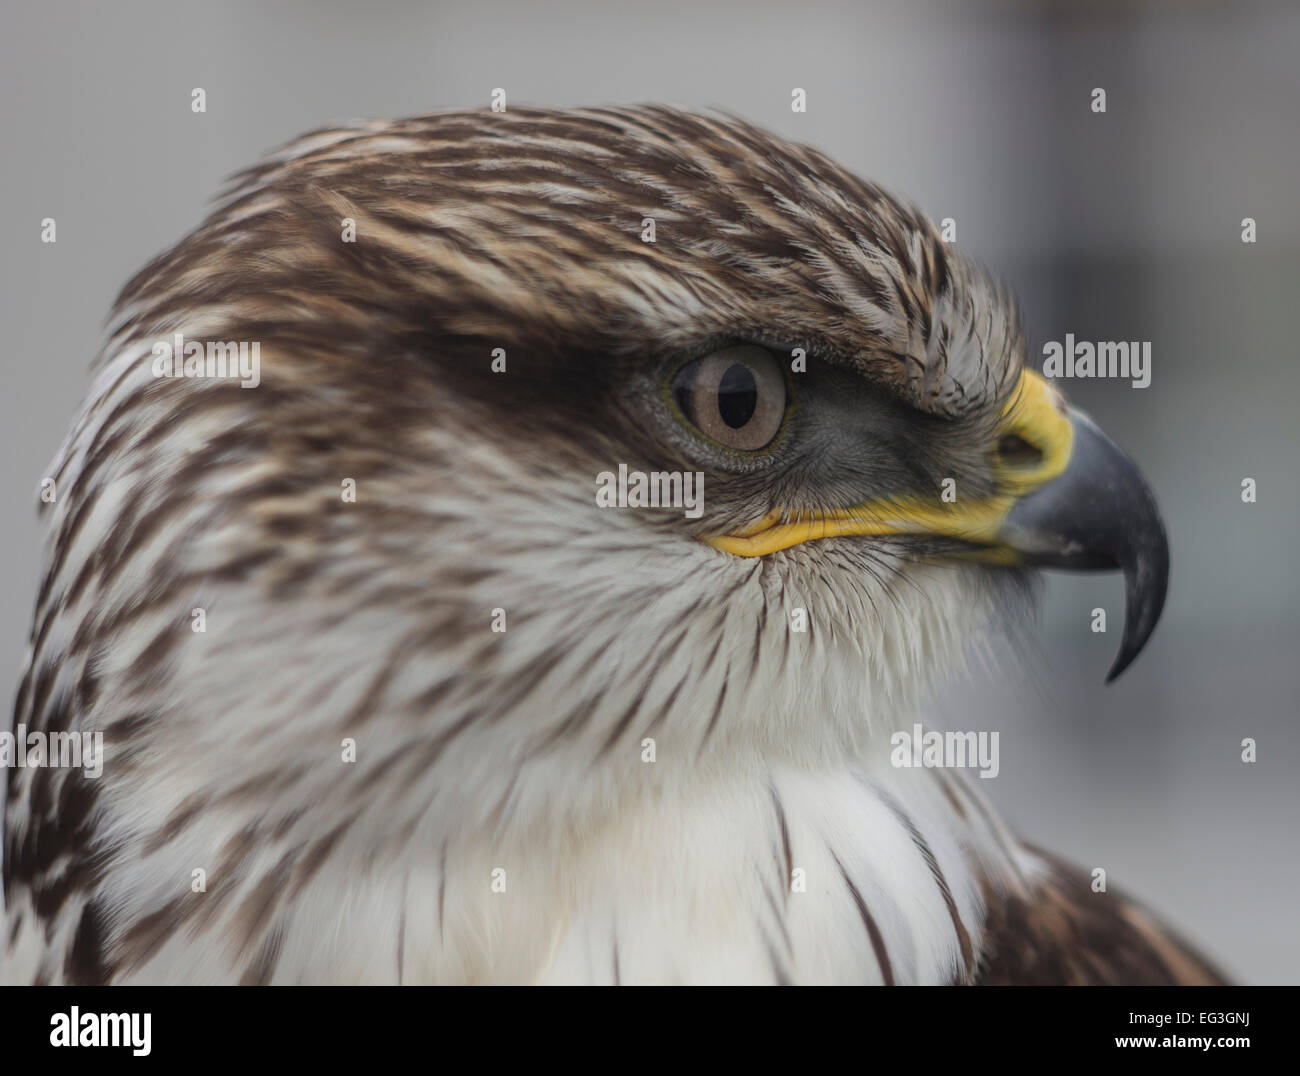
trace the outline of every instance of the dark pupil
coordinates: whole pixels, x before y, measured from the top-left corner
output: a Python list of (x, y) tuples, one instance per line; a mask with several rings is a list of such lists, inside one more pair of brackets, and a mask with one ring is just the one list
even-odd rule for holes
[(718, 391), (718, 407), (720, 416), (730, 428), (739, 429), (747, 424), (756, 410), (758, 389), (753, 373), (743, 364), (733, 364), (724, 373), (720, 381)]

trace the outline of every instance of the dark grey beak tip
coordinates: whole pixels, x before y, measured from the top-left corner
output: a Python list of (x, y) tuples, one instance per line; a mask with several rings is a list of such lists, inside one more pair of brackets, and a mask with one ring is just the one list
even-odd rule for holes
[(1167, 533), (1152, 491), (1133, 461), (1084, 416), (1084, 421), (1104, 444), (1097, 446), (1098, 453), (1106, 458), (1097, 468), (1103, 478), (1108, 501), (1106, 507), (1114, 522), (1113, 528), (1102, 528), (1103, 538), (1124, 576), (1126, 601), (1125, 620), (1120, 649), (1105, 679), (1109, 685), (1124, 672), (1143, 649), (1157, 626), (1166, 600), (1170, 561)]
[(1122, 674), (1144, 648), (1155, 628), (1162, 612), (1166, 596), (1169, 565), (1169, 554), (1164, 528), (1160, 526), (1159, 541), (1151, 543), (1150, 548), (1138, 557), (1131, 567), (1126, 566), (1124, 571), (1126, 598), (1125, 624), (1120, 649), (1105, 679), (1105, 683), (1110, 684)]

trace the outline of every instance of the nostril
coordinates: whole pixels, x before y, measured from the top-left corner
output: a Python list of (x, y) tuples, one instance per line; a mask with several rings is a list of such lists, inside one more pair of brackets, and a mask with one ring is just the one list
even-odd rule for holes
[(1043, 454), (1041, 450), (1013, 432), (1002, 436), (998, 441), (996, 450), (997, 454), (1002, 461), (1012, 466), (1025, 467), (1033, 466), (1042, 462)]

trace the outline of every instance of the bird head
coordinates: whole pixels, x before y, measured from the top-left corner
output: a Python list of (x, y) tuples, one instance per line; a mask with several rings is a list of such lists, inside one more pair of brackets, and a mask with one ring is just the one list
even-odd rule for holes
[[(185, 764), (231, 794), (257, 780), (248, 750), (224, 764), (231, 737), (279, 759), (346, 736), (368, 746), (369, 764), (346, 779), (360, 801), (384, 778), (404, 781), (414, 827), (432, 800), (493, 785), (492, 811), (517, 808), (525, 771), (556, 758), (555, 781), (659, 736), (687, 755), (740, 749), (842, 755), (905, 714), (927, 684), (1022, 616), (1033, 567), (1124, 570), (1129, 617), (1115, 674), (1143, 647), (1162, 605), (1168, 556), (1153, 498), (1130, 461), (1026, 363), (1021, 321), (1009, 292), (943, 240), (926, 218), (816, 153), (733, 119), (655, 108), (510, 111), (460, 112), (314, 132), (240, 176), (202, 226), (129, 283), (93, 395), (65, 452), (64, 474), (99, 501), (58, 509), (57, 560), (43, 600), (77, 599), (100, 683), (170, 722), (132, 740), (149, 757), (150, 735), (186, 739)], [(259, 342), (261, 382), (149, 376), (150, 346), (178, 331), (190, 339)], [(279, 766), (266, 785), (318, 780), (320, 795), (338, 795), (334, 780)], [(636, 503), (617, 492), (639, 474), (670, 495)], [(176, 629), (194, 606), (208, 611), (205, 635)]]

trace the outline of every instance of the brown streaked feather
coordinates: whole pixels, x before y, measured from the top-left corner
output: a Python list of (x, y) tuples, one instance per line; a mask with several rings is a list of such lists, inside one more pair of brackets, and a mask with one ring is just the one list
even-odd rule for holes
[(1146, 985), (1169, 986), (1226, 985), (1225, 975), (1135, 904), (1114, 892), (1095, 893), (1085, 872), (1034, 849), (1051, 868), (1026, 895), (986, 892), (985, 940), (975, 984), (979, 985)]

